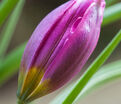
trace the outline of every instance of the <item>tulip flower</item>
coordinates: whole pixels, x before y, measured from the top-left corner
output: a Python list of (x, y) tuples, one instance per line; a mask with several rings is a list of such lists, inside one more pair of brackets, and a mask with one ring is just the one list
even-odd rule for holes
[(29, 102), (52, 92), (61, 87), (69, 81), (76, 75), (78, 74), (90, 56), (94, 50), (98, 41), (100, 32), (101, 25), (103, 18), (103, 14), (105, 6), (105, 1), (103, 0), (71, 0), (66, 3), (62, 5), (50, 13), (42, 20), (33, 33), (27, 45), (22, 58), (19, 76), (18, 84), (18, 88), (17, 95), (20, 101), (25, 102), (23, 103)]

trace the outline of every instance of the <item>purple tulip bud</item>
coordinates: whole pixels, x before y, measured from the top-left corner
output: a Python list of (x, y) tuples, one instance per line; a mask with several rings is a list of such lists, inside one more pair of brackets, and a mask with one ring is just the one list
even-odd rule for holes
[(25, 102), (29, 102), (47, 94), (61, 87), (70, 80), (78, 73), (79, 73), (82, 68), (92, 53), (95, 48), (98, 41), (102, 21), (103, 17), (103, 14), (105, 6), (105, 1), (103, 0), (70, 0), (47, 15), (40, 23), (35, 30), (30, 39), (27, 45), (23, 55), (19, 76), (18, 90), (17, 95), (20, 100)]

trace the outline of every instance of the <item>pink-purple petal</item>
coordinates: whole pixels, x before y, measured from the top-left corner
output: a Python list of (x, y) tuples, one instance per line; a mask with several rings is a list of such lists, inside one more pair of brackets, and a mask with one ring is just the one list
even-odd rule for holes
[(19, 78), (18, 91), (18, 95), (19, 99), (31, 101), (32, 100), (45, 95), (61, 87), (70, 80), (77, 74), (78, 74), (94, 50), (98, 41), (98, 40), (100, 33), (101, 24), (103, 19), (103, 14), (105, 6), (105, 1), (103, 0), (70, 0), (50, 13), (42, 20), (33, 33), (28, 43), (24, 52), (21, 64)]

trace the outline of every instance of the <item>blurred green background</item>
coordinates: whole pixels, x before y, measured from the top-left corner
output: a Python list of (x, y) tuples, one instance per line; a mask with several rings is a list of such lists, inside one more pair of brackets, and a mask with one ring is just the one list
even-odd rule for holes
[[(68, 0), (26, 0), (26, 2), (22, 13), (18, 23), (17, 24), (16, 31), (15, 29), (14, 35), (7, 51), (7, 53), (11, 51), (13, 49), (18, 46), (22, 43), (29, 39), (29, 38), (39, 22), (40, 22), (43, 17), (45, 16), (51, 11), (58, 6), (67, 1)], [(79, 104), (121, 104), (121, 80), (117, 81), (116, 81), (110, 84), (108, 84), (90, 94), (82, 100)], [(121, 20), (120, 20), (108, 25), (104, 26), (101, 30), (100, 40), (99, 41), (96, 49), (95, 50), (95, 51), (91, 57), (88, 62), (83, 69), (84, 71), (90, 63), (94, 60), (105, 47), (115, 35), (119, 30), (121, 27)], [(17, 73), (7, 81), (4, 85), (0, 87), (0, 104), (16, 104), (16, 99), (17, 81), (17, 77), (18, 77)], [(49, 95), (39, 99), (35, 104), (49, 104), (49, 101), (61, 91), (61, 89)], [(121, 44), (119, 44), (119, 45), (113, 53), (106, 63), (108, 63), (116, 60), (121, 59)], [(119, 2), (121, 2), (120, 0), (116, 0)]]

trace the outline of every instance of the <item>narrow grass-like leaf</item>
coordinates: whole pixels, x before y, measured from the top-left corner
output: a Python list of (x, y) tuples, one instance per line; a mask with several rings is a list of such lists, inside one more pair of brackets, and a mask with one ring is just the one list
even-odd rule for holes
[(5, 83), (6, 80), (8, 80), (8, 78), (18, 71), (18, 66), (20, 65), (20, 61), (25, 47), (25, 42), (22, 46), (21, 44), (21, 47), (19, 47), (14, 50), (7, 56), (5, 58), (0, 65), (0, 86), (4, 83)]
[(2, 24), (8, 16), (13, 9), (15, 7), (19, 0), (2, 0), (2, 2), (0, 4), (0, 27)]
[(82, 76), (79, 80), (79, 81), (70, 93), (63, 102), (62, 104), (72, 104), (73, 102), (80, 93), (91, 78), (97, 71), (100, 67), (107, 59), (111, 54), (118, 44), (120, 43), (121, 39), (121, 29), (120, 31), (109, 44), (97, 58), (90, 66), (87, 70)]
[[(78, 104), (76, 103), (78, 102), (85, 96), (90, 92), (94, 90), (99, 87), (103, 86), (105, 84), (118, 79), (121, 78), (121, 60), (117, 61), (116, 61), (109, 64), (103, 66), (103, 68), (102, 66), (98, 72), (96, 72), (96, 73), (87, 84), (79, 95), (74, 102), (74, 104)], [(62, 92), (56, 97), (54, 99), (50, 104), (55, 104), (59, 103), (57, 104), (62, 104), (62, 102), (69, 93), (74, 87), (76, 83), (79, 83), (77, 82), (75, 83), (73, 83), (68, 86), (68, 87), (63, 90), (63, 92)]]
[(121, 2), (119, 3), (118, 3), (107, 8), (104, 13), (104, 17), (103, 24), (101, 25), (106, 25), (111, 23), (117, 20), (121, 19)]
[(85, 96), (90, 92), (98, 88), (99, 87), (104, 85), (105, 84), (118, 79), (121, 79), (121, 60), (114, 62), (110, 64), (106, 65), (99, 70), (101, 71), (99, 71), (95, 74), (84, 88), (77, 98), (74, 103), (77, 104), (78, 101), (79, 103), (79, 100)]
[(106, 6), (109, 6), (114, 3), (118, 1), (119, 0), (106, 0)]
[(3, 57), (7, 49), (11, 39), (14, 31), (17, 23), (19, 19), (22, 9), (24, 5), (25, 0), (20, 0), (12, 13), (5, 26), (2, 32), (0, 39), (0, 58)]

